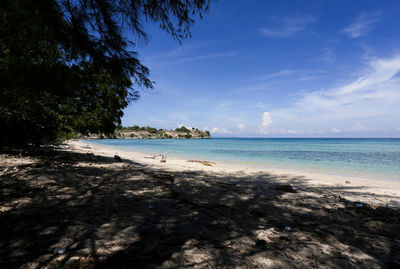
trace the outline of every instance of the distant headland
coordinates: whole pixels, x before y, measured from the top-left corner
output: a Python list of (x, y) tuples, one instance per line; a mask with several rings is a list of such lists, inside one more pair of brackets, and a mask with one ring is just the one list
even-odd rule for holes
[(210, 133), (207, 129), (207, 131), (200, 130), (197, 128), (188, 128), (184, 126), (177, 128), (174, 130), (163, 129), (159, 129), (152, 127), (147, 126), (145, 127), (141, 127), (137, 125), (125, 127), (122, 126), (118, 126), (114, 133), (110, 135), (94, 134), (86, 136), (85, 138), (92, 139), (100, 139), (104, 138), (115, 139), (207, 139), (211, 138)]

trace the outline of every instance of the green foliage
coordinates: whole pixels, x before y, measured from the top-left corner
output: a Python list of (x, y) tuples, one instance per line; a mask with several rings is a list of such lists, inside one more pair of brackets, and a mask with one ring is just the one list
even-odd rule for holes
[(62, 131), (58, 133), (58, 139), (61, 141), (63, 141), (71, 139), (76, 139), (80, 137), (76, 134), (72, 132), (62, 132)]
[(63, 0), (44, 0), (38, 1), (22, 0), (0, 1), (0, 129), (0, 148), (5, 145), (21, 145), (27, 143), (39, 144), (53, 141), (58, 137), (66, 138), (70, 134), (79, 133), (83, 134), (96, 133), (112, 134), (120, 122), (124, 109), (130, 101), (138, 98), (137, 87), (152, 88), (154, 83), (148, 78), (149, 70), (139, 62), (136, 52), (129, 51), (136, 45), (128, 40), (128, 36), (135, 36), (146, 41), (147, 35), (142, 28), (142, 21), (147, 21), (156, 23), (178, 41), (190, 36), (189, 30), (195, 16), (204, 14), (209, 4), (207, 0), (170, 1), (130, 0), (113, 1), (109, 0), (77, 1)]
[(157, 133), (157, 129), (152, 127), (146, 126), (145, 129), (147, 131), (150, 133)]
[(171, 139), (172, 137), (172, 136), (165, 133), (164, 132), (164, 137), (168, 139)]
[(174, 131), (180, 132), (184, 132), (188, 133), (191, 131), (188, 129), (184, 126), (183, 126), (179, 128), (174, 129), (176, 130)]
[(141, 128), (137, 125), (133, 125), (135, 126), (127, 127), (122, 127), (122, 130), (137, 131), (141, 130), (139, 129)]

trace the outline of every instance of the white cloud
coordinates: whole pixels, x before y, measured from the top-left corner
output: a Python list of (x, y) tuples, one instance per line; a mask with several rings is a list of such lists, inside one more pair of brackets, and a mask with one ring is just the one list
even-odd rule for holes
[(397, 127), (396, 130), (399, 131), (400, 131), (400, 127)]
[(348, 26), (343, 30), (344, 33), (351, 38), (357, 38), (367, 34), (373, 28), (373, 24), (374, 24), (380, 20), (381, 14), (380, 12), (374, 12), (370, 13), (363, 13), (358, 16), (355, 21)]
[(267, 134), (269, 130), (268, 129), (272, 123), (272, 120), (270, 115), (269, 112), (264, 112), (262, 118), (261, 126), (260, 131), (262, 133)]
[(367, 130), (367, 128), (361, 124), (360, 123), (356, 123), (350, 130), (356, 132), (362, 132)]
[(214, 127), (211, 129), (211, 133), (216, 133), (225, 134), (230, 133), (227, 129), (218, 127)]
[(239, 123), (237, 126), (237, 128), (241, 131), (245, 130), (245, 125), (243, 123)]
[(300, 72), (300, 70), (293, 70), (289, 69), (285, 69), (271, 74), (268, 74), (264, 76), (259, 77), (259, 79), (272, 78), (280, 77), (289, 75)]
[[(274, 121), (280, 123), (275, 127), (284, 129), (289, 128), (313, 129), (316, 126), (325, 130), (331, 130), (333, 125), (343, 130), (355, 132), (368, 131), (365, 127), (360, 124), (356, 125), (351, 128), (346, 128), (350, 122), (357, 122), (361, 121), (369, 126), (379, 127), (387, 127), (399, 124), (399, 121), (396, 115), (400, 115), (400, 79), (398, 75), (400, 72), (400, 54), (391, 58), (381, 59), (372, 59), (367, 63), (367, 67), (358, 78), (340, 87), (325, 90), (325, 89), (303, 93), (293, 104), (285, 108), (270, 110), (269, 112)], [(369, 131), (373, 130), (368, 128)]]
[(193, 128), (187, 125), (179, 124), (178, 125), (177, 124), (178, 128), (184, 127), (190, 130)]
[(331, 132), (336, 133), (340, 133), (341, 131), (342, 130), (335, 128), (333, 128), (332, 127)]
[(351, 83), (340, 88), (337, 93), (344, 95), (359, 91), (374, 91), (377, 87), (384, 86), (388, 82), (393, 82), (393, 80), (397, 80), (394, 82), (398, 83), (397, 79), (392, 79), (400, 70), (400, 55), (399, 55), (391, 59), (378, 59), (374, 60), (369, 63), (369, 70), (366, 74), (361, 76), (355, 81)]
[(264, 75), (256, 77), (256, 79), (268, 79), (268, 80), (272, 79), (276, 79), (282, 77), (289, 77), (287, 76), (293, 77), (297, 77), (297, 80), (302, 81), (310, 80), (318, 78), (320, 78), (323, 73), (325, 73), (325, 71), (321, 70), (299, 69), (284, 69), (277, 72)]
[(301, 32), (306, 31), (308, 26), (313, 23), (316, 22), (316, 18), (313, 16), (305, 16), (303, 17), (287, 17), (276, 19), (274, 19), (276, 26), (274, 27), (261, 28), (261, 32), (265, 35), (272, 38), (288, 38), (292, 37)]
[(212, 52), (204, 54), (201, 54), (197, 51), (204, 46), (204, 43), (194, 43), (190, 44), (185, 44), (184, 48), (180, 46), (168, 52), (159, 53), (149, 57), (143, 58), (143, 63), (146, 65), (151, 66), (151, 68), (157, 68), (164, 67), (165, 65), (169, 66), (172, 64), (176, 64), (195, 61), (211, 59), (215, 59), (219, 58), (236, 56), (239, 53), (236, 51), (228, 51)]
[(262, 118), (262, 127), (266, 128), (270, 126), (272, 124), (272, 120), (270, 116), (269, 112), (264, 112)]

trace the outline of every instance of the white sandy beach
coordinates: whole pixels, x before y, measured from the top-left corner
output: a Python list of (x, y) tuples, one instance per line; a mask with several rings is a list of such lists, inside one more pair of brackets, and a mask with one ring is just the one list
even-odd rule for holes
[[(217, 162), (211, 166), (205, 166), (200, 163), (192, 162), (188, 162), (188, 159), (173, 157), (168, 156), (166, 163), (160, 163), (160, 156), (155, 159), (145, 158), (151, 155), (138, 152), (126, 151), (109, 146), (101, 145), (79, 140), (71, 140), (67, 142), (76, 151), (111, 157), (117, 155), (124, 159), (148, 165), (155, 169), (170, 171), (203, 171), (215, 173), (239, 174), (250, 176), (265, 173), (278, 176), (281, 178), (289, 178), (285, 183), (292, 184), (296, 184), (290, 179), (299, 178), (302, 182), (311, 187), (319, 187), (328, 188), (333, 192), (353, 201), (361, 201), (366, 203), (393, 206), (400, 206), (400, 182), (386, 180), (343, 176), (318, 173), (313, 173), (302, 171), (254, 167), (244, 164), (235, 164), (223, 162)], [(213, 160), (203, 160), (207, 162)]]
[(400, 220), (399, 184), (386, 181), (343, 177), (292, 171), (259, 169), (217, 162), (209, 166), (183, 159), (168, 157), (165, 163), (160, 163), (160, 159), (147, 159), (145, 154), (125, 151), (74, 140), (67, 145), (11, 150), (1, 153), (0, 193), (1, 197), (0, 212), (2, 234), (0, 260), (0, 268), (233, 268), (400, 268), (400, 242), (398, 235)]

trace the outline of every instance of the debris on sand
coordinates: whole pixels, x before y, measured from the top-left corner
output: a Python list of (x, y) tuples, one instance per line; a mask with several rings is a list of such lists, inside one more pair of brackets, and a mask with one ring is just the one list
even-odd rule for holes
[(350, 184), (352, 183), (348, 180), (344, 183), (349, 184)]
[(160, 163), (165, 163), (166, 161), (166, 159), (162, 159), (161, 158)]
[(213, 166), (214, 163), (215, 165), (215, 162), (206, 161), (198, 160), (189, 160), (186, 162), (190, 162), (199, 163), (205, 166)]

